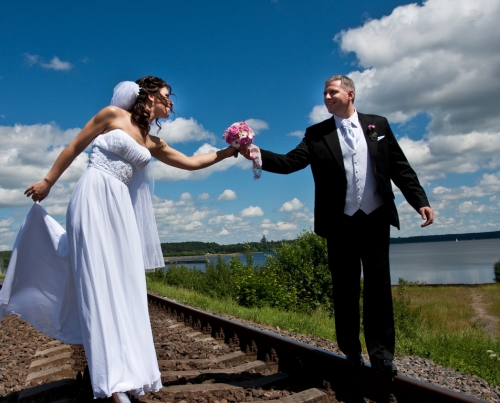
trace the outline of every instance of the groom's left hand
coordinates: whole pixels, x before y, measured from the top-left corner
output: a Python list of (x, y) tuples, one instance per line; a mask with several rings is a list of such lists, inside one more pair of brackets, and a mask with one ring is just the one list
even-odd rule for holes
[(427, 206), (420, 208), (418, 211), (422, 218), (422, 220), (426, 220), (422, 225), (421, 223), (421, 227), (425, 227), (433, 223), (434, 219), (434, 213), (432, 209), (428, 206)]

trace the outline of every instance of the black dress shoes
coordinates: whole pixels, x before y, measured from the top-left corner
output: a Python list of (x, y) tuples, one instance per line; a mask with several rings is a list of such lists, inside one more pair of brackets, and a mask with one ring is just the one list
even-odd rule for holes
[(361, 367), (364, 365), (364, 361), (360, 353), (353, 353), (355, 354), (350, 354), (346, 355), (346, 359), (348, 362), (356, 367)]
[(388, 375), (393, 376), (397, 375), (397, 368), (393, 362), (391, 360), (387, 359), (378, 359), (371, 361), (371, 365), (372, 369), (385, 374)]

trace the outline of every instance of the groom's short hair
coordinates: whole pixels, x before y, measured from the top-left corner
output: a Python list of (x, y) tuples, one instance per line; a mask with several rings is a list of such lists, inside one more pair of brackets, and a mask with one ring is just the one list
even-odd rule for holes
[(352, 102), (354, 103), (355, 96), (355, 85), (352, 79), (344, 75), (334, 75), (326, 80), (325, 85), (327, 85), (335, 81), (340, 81), (341, 85), (342, 88), (347, 91), (352, 90), (354, 94)]

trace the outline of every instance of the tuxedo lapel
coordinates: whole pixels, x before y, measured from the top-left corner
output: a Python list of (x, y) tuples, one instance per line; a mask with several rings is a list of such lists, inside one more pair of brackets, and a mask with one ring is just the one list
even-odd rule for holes
[(369, 154), (374, 174), (376, 174), (376, 161), (378, 154), (378, 144), (377, 140), (371, 140), (368, 134), (368, 125), (373, 124), (373, 120), (367, 116), (358, 112), (358, 118), (360, 122), (366, 141)]
[(333, 116), (330, 120), (331, 124), (328, 128), (328, 133), (324, 137), (326, 143), (333, 155), (335, 159), (345, 173), (345, 168), (344, 166), (342, 152), (337, 132), (337, 128)]

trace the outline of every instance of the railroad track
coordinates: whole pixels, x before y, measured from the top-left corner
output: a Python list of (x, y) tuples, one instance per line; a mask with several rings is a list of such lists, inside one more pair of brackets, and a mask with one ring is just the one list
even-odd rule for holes
[[(450, 391), (403, 376), (390, 377), (372, 370), (367, 366), (355, 372), (343, 357), (317, 348), (260, 330), (162, 298), (148, 294), (152, 329), (164, 387), (158, 393), (149, 393), (137, 400), (142, 403), (165, 402), (188, 403), (218, 403), (278, 400), (282, 403), (293, 403), (306, 402), (312, 403), (359, 402), (423, 403), (430, 402), (483, 402), (475, 398)], [(88, 378), (85, 374), (85, 358), (81, 346), (70, 346), (54, 341), (49, 341), (37, 348), (29, 367), (22, 391), (0, 398), (0, 402), (15, 403), (41, 402), (74, 403), (93, 401)], [(115, 396), (115, 402), (120, 402), (119, 396)]]

